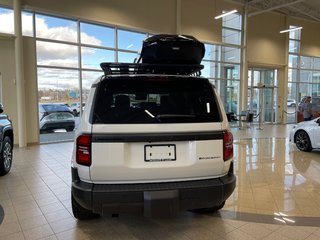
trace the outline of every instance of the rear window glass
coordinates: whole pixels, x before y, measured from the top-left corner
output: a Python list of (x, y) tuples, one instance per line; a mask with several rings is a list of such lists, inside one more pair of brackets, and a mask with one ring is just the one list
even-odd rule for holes
[(98, 86), (92, 123), (114, 124), (161, 123), (185, 123), (208, 122), (221, 122), (220, 113), (217, 105), (212, 85), (206, 79), (173, 77), (139, 77), (129, 78), (117, 78), (104, 80)]
[(65, 105), (61, 104), (43, 104), (42, 106), (46, 112), (70, 112), (70, 108)]

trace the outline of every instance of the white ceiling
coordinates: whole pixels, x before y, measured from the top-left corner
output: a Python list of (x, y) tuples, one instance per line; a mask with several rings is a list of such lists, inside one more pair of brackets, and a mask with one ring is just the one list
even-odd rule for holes
[(289, 16), (297, 17), (301, 18), (315, 21), (320, 22), (320, 0), (231, 0), (234, 2), (240, 3), (249, 7), (249, 16), (250, 16), (262, 13), (262, 12), (273, 11), (279, 12)]

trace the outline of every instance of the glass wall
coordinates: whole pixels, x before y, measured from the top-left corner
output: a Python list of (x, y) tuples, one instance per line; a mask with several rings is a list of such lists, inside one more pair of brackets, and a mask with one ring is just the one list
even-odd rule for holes
[(222, 18), (222, 42), (237, 45), (241, 45), (241, 35), (242, 19), (241, 15), (237, 13), (235, 13), (226, 16)]
[(57, 103), (62, 104), (68, 104), (75, 115), (76, 128), (79, 121), (79, 117), (86, 102), (91, 85), (102, 73), (100, 66), (100, 62), (133, 62), (137, 56), (141, 46), (142, 41), (146, 38), (147, 33), (134, 32), (109, 26), (55, 17), (36, 13), (35, 16), (35, 35), (37, 50), (39, 104)]
[[(82, 110), (85, 105), (90, 88), (93, 82), (100, 77), (103, 73), (100, 67), (100, 62), (134, 62), (138, 55), (142, 42), (148, 35), (147, 33), (131, 31), (124, 29), (120, 29), (114, 26), (105, 25), (48, 15), (42, 13), (22, 11), (22, 28), (24, 36), (34, 37), (36, 45), (38, 92), (39, 114), (43, 110), (42, 105), (47, 104), (58, 104), (67, 105), (74, 115), (75, 127), (77, 127)], [(12, 9), (0, 7), (0, 33), (14, 34), (14, 17)], [(60, 140), (73, 139), (72, 133), (67, 133), (64, 128), (38, 132), (51, 132), (59, 133), (62, 139)], [(41, 113), (39, 116), (39, 124), (40, 128), (43, 126)], [(43, 137), (40, 134), (40, 141), (48, 141)], [(53, 142), (60, 139), (52, 138)], [(68, 136), (62, 136), (63, 132)], [(58, 120), (51, 118), (50, 121)]]
[[(69, 140), (73, 139), (73, 135), (72, 131), (74, 128), (67, 123), (74, 122), (75, 124), (79, 122), (77, 116), (79, 110), (75, 107), (73, 110), (72, 106), (80, 101), (79, 74), (79, 53), (77, 43), (78, 36), (77, 31), (77, 21), (69, 19), (65, 19), (36, 13), (33, 15), (35, 23), (34, 35), (36, 42), (37, 72), (38, 86), (39, 122), (40, 142), (46, 142), (64, 140)], [(45, 109), (53, 109), (56, 105), (65, 106), (62, 108), (56, 108), (58, 113), (50, 113)], [(61, 112), (69, 109), (70, 114), (65, 114)]]
[(0, 33), (13, 34), (14, 34), (14, 19), (13, 10), (11, 9), (0, 7)]
[(240, 69), (241, 51), (240, 47), (241, 43), (241, 15), (236, 13), (227, 16), (222, 19), (222, 40), (224, 44), (205, 44), (206, 52), (202, 63), (205, 67), (202, 73), (202, 75), (209, 78), (217, 88), (225, 107), (226, 112), (239, 113), (239, 107), (238, 105), (240, 93)]
[[(69, 106), (75, 117), (75, 128), (79, 122), (79, 117), (85, 104), (91, 85), (102, 73), (100, 66), (100, 62), (134, 62), (138, 58), (143, 40), (150, 35), (149, 33), (133, 31), (113, 26), (72, 19), (58, 17), (37, 12), (31, 12), (23, 11), (22, 15), (24, 36), (34, 37), (36, 45), (38, 88), (38, 104), (64, 104)], [(216, 86), (222, 98), (227, 112), (238, 112), (239, 87), (240, 75), (240, 50), (241, 28), (241, 15), (233, 14), (222, 19), (222, 34), (223, 44), (205, 44), (206, 53), (202, 63), (205, 67), (201, 74), (209, 78)], [(0, 32), (13, 34), (14, 30), (12, 9), (0, 8)], [(70, 134), (70, 139), (74, 138)]]
[[(320, 58), (316, 57), (304, 56), (300, 54), (300, 48), (301, 30), (289, 32), (289, 42), (288, 65), (288, 83), (287, 112), (287, 123), (294, 123), (297, 121), (301, 121), (296, 117), (300, 114), (295, 114), (301, 110), (299, 107), (302, 105), (303, 100), (306, 96), (310, 96), (316, 101), (320, 96)], [(297, 26), (290, 26), (290, 28), (294, 28)]]

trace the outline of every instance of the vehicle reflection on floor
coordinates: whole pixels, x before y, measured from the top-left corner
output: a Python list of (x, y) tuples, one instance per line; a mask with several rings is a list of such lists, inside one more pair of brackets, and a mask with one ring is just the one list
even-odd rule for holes
[(316, 151), (308, 153), (304, 153), (298, 150), (294, 145), (289, 142), (288, 138), (263, 138), (257, 139), (244, 139), (236, 140), (234, 144), (235, 148), (234, 156), (235, 166), (235, 172), (238, 178), (238, 183), (235, 192), (225, 205), (224, 210), (229, 210), (237, 212), (242, 212), (267, 215), (272, 216), (277, 212), (279, 216), (306, 217), (304, 216), (320, 217), (320, 191), (320, 177), (319, 173), (320, 167), (320, 151)]

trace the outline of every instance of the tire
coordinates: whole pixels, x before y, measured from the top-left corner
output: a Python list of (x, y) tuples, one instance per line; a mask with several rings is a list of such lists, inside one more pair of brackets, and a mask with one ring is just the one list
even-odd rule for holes
[(99, 218), (100, 216), (99, 214), (91, 213), (93, 212), (89, 210), (84, 208), (74, 199), (73, 194), (72, 196), (72, 209), (74, 217), (80, 220), (87, 220)]
[(3, 141), (2, 146), (0, 157), (0, 176), (2, 176), (6, 174), (10, 171), (12, 164), (13, 147), (11, 139), (7, 136), (6, 136)]
[(219, 205), (214, 207), (204, 208), (190, 210), (193, 212), (198, 213), (213, 213), (223, 208), (225, 204), (225, 201), (223, 202)]
[(297, 148), (302, 151), (308, 152), (312, 150), (311, 142), (309, 137), (307, 133), (304, 131), (298, 131), (295, 135), (295, 140), (294, 138)]

